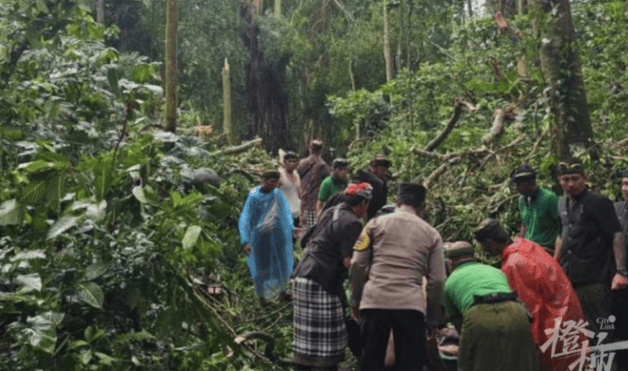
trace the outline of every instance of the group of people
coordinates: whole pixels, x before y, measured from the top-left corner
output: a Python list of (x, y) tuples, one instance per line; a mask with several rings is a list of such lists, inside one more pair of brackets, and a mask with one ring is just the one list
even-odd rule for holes
[[(460, 335), (457, 370), (484, 370), (582, 370), (586, 361), (597, 370), (609, 370), (612, 362), (618, 371), (628, 371), (627, 351), (600, 354), (600, 345), (628, 339), (628, 273), (626, 266), (627, 201), (615, 203), (587, 189), (584, 166), (576, 160), (560, 163), (558, 181), (565, 194), (561, 197), (536, 184), (536, 171), (526, 164), (514, 169), (510, 176), (519, 193), (522, 224), (519, 236), (511, 237), (496, 219), (487, 218), (475, 229), (474, 237), (487, 253), (501, 256), (501, 270), (476, 261), (477, 251), (469, 241), (443, 242), (439, 232), (422, 218), (427, 190), (420, 184), (400, 183), (394, 207), (386, 206), (388, 158), (375, 156), (367, 169), (358, 171), (348, 183), (348, 161), (335, 159), (331, 171), (320, 156), (322, 142), (312, 141), (309, 156), (299, 162), (296, 154), (286, 153), (283, 170), (264, 172), (262, 184), (250, 192), (239, 223), (242, 240), (257, 293), (263, 298), (283, 294), (293, 276), (292, 300), (294, 308), (293, 362), (299, 368), (313, 370), (336, 370), (349, 342), (345, 309), (351, 308), (351, 317), (359, 322), (359, 348), (360, 371), (385, 369), (390, 338), (394, 339), (394, 370), (421, 370), (429, 364), (436, 369), (442, 366), (428, 343), (446, 322), (452, 322)], [(307, 231), (303, 237), (304, 255), (293, 272), (293, 230)], [(622, 173), (621, 190), (628, 201), (628, 170)], [(352, 295), (347, 298), (342, 284), (348, 276)]]

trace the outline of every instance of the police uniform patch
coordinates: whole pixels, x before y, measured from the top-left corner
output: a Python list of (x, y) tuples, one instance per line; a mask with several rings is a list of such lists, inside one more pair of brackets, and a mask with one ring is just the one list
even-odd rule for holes
[(362, 251), (370, 246), (370, 239), (369, 237), (366, 229), (363, 230), (363, 231), (356, 242), (354, 246), (354, 250), (358, 251)]

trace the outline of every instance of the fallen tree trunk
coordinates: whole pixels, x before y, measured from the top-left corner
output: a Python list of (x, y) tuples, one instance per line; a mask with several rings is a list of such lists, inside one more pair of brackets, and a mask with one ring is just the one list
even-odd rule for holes
[(253, 140), (242, 144), (238, 146), (230, 147), (217, 151), (210, 153), (210, 156), (223, 155), (227, 155), (239, 153), (244, 152), (253, 147), (258, 146), (262, 144), (262, 138), (257, 138)]

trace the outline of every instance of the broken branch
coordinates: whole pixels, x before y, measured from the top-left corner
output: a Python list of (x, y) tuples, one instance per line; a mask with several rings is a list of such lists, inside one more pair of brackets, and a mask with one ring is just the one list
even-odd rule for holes
[(462, 110), (465, 105), (461, 99), (457, 97), (454, 107), (454, 112), (452, 116), (446, 125), (444, 130), (434, 139), (425, 147), (424, 151), (431, 152), (435, 150), (446, 138), (451, 132), (460, 118)]

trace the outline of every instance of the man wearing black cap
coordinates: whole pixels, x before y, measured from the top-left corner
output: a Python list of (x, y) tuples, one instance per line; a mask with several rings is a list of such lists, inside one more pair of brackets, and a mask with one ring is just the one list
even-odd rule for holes
[(626, 267), (626, 251), (622, 239), (621, 228), (612, 203), (607, 197), (590, 192), (587, 188), (583, 164), (576, 160), (559, 163), (559, 183), (567, 195), (559, 198), (560, 232), (556, 244), (555, 256), (570, 279), (580, 300), (582, 308), (592, 329), (596, 332), (600, 331), (599, 323), (611, 315), (610, 291), (626, 287), (628, 281)]
[(544, 247), (552, 256), (554, 252), (555, 241), (558, 234), (559, 217), (558, 212), (558, 198), (556, 194), (550, 190), (543, 188), (539, 188), (536, 183), (536, 173), (533, 168), (526, 164), (523, 164), (511, 173), (511, 179), (516, 186), (517, 190), (521, 195), (519, 204), (522, 220), (520, 237), (524, 237), (529, 240), (533, 241)]
[(310, 155), (306, 158), (300, 161), (297, 171), (301, 180), (301, 214), (300, 219), (301, 227), (306, 231), (310, 229), (316, 222), (316, 210), (317, 198), (321, 182), (331, 173), (328, 166), (320, 155), (324, 143), (320, 140), (311, 140), (309, 147)]
[(506, 277), (499, 269), (476, 262), (474, 256), (474, 249), (468, 242), (460, 241), (452, 244), (444, 253), (453, 271), (445, 283), (444, 303), (448, 316), (454, 323), (460, 335), (460, 343), (458, 357), (458, 370), (471, 371), (505, 370), (512, 371), (535, 371), (539, 369), (536, 351), (530, 330), (530, 326), (526, 312), (522, 305), (517, 302), (515, 294), (509, 285)]
[(368, 218), (369, 220), (374, 217), (377, 213), (387, 202), (387, 183), (386, 181), (389, 167), (391, 166), (390, 160), (383, 156), (379, 155), (371, 160), (368, 170), (359, 170), (355, 176), (355, 180), (369, 183), (373, 188), (373, 199), (371, 202), (368, 214)]
[(343, 191), (347, 185), (348, 165), (349, 165), (347, 160), (342, 158), (335, 158), (332, 163), (332, 170), (331, 175), (324, 180), (321, 184), (318, 196), (317, 209), (317, 215), (320, 214), (324, 204), (332, 195)]
[[(370, 220), (365, 227), (355, 245), (349, 274), (353, 293), (351, 303), (354, 316), (360, 319), (363, 338), (365, 342), (360, 364), (360, 371), (383, 370), (387, 345), (391, 328), (395, 341), (395, 363), (399, 370), (421, 370), (426, 361), (426, 326), (431, 329), (437, 326), (441, 319), (441, 303), (445, 273), (441, 234), (419, 217), (423, 207), (426, 191), (422, 184), (402, 183), (399, 188), (396, 211)], [(427, 300), (424, 296), (421, 285), (423, 276), (427, 277)]]
[[(618, 320), (615, 323), (615, 337), (619, 340), (628, 340), (628, 288), (623, 288), (613, 291), (613, 300), (612, 311)], [(625, 247), (628, 241), (627, 237), (628, 223), (628, 168), (621, 173), (621, 189), (624, 200), (614, 204), (615, 210), (620, 223), (623, 242)], [(618, 352), (617, 357), (617, 371), (628, 371), (628, 350), (623, 350)]]

